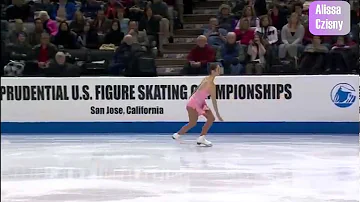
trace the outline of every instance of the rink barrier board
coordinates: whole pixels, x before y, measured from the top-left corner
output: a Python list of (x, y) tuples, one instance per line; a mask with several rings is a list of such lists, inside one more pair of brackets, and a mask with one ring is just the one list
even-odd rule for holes
[[(344, 83), (354, 87), (359, 86), (359, 77), (352, 75), (331, 75), (329, 76), (300, 76), (224, 77), (217, 78), (216, 84), (236, 85), (271, 84), (292, 85), (292, 98), (284, 95), (276, 100), (240, 100), (232, 99), (228, 100), (220, 99), (219, 104), (223, 117), (227, 122), (216, 122), (211, 129), (210, 133), (231, 133), (235, 134), (244, 133), (269, 133), (286, 134), (290, 133), (301, 134), (359, 134), (360, 109), (359, 92), (356, 96), (356, 102), (352, 106), (343, 108), (335, 106), (330, 97), (334, 86)], [(84, 109), (95, 104), (104, 103), (115, 106), (129, 101), (116, 101), (98, 100), (94, 102), (74, 100), (66, 101), (50, 100), (45, 102), (31, 101), (2, 101), (2, 113), (1, 132), (8, 134), (47, 134), (51, 133), (62, 134), (76, 133), (89, 134), (139, 133), (148, 134), (167, 134), (175, 132), (186, 123), (187, 118), (185, 108), (186, 100), (173, 101), (167, 100), (161, 100), (154, 102), (165, 108), (166, 113), (161, 116), (125, 116), (119, 119), (107, 116), (100, 117), (89, 116)], [(86, 85), (92, 88), (96, 85), (143, 85), (150, 82), (146, 79), (151, 79), (151, 85), (172, 85), (176, 83), (193, 87), (204, 77), (163, 77), (147, 78), (81, 77), (76, 79), (72, 78), (1, 78), (2, 86), (43, 85), (77, 85), (81, 86)], [(151, 105), (153, 101), (136, 100), (130, 101), (136, 105)], [(200, 133), (203, 123), (199, 123), (190, 133)], [(264, 111), (257, 111), (256, 106), (260, 110), (267, 109)], [(205, 120), (200, 118), (200, 122)], [(211, 106), (211, 102), (207, 103)]]
[[(25, 123), (3, 122), (1, 124), (1, 130), (2, 134), (57, 134), (103, 134), (101, 135), (112, 134), (125, 135), (130, 133), (153, 134), (171, 134), (179, 130), (187, 122), (49, 122)], [(245, 134), (320, 134), (324, 134), (359, 135), (359, 122), (217, 122), (210, 128), (210, 133)], [(189, 133), (200, 133), (203, 122), (197, 124)]]

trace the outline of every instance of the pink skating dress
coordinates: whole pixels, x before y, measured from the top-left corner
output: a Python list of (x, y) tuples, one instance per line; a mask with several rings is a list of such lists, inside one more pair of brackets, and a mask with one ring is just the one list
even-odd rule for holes
[(206, 103), (206, 100), (209, 95), (207, 89), (203, 89), (195, 92), (190, 98), (187, 104), (187, 108), (188, 107), (195, 109), (198, 113), (199, 116), (204, 115), (209, 108)]

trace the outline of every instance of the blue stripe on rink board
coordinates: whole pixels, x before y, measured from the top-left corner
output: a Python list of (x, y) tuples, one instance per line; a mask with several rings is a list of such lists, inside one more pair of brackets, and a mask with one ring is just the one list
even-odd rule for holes
[[(121, 133), (133, 133), (156, 134), (162, 133), (167, 134), (178, 131), (186, 122), (26, 122), (22, 123), (16, 122), (1, 122), (1, 134), (47, 134), (51, 133), (62, 134), (77, 133), (96, 134), (101, 133), (105, 134), (114, 133), (121, 135)], [(215, 122), (209, 132), (212, 133), (234, 133), (232, 134), (247, 133), (279, 133), (286, 134), (290, 133), (319, 134), (340, 134), (359, 135), (359, 122)], [(199, 133), (203, 124), (204, 123), (200, 123), (189, 133)]]

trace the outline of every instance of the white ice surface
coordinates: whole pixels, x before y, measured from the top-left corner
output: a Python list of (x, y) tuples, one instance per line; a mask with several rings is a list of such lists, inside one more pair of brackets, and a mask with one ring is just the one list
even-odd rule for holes
[(148, 135), (136, 136), (110, 136), (3, 136), (1, 147), (1, 201), (8, 202), (359, 202), (359, 139), (355, 136), (272, 136), (268, 135), (244, 136), (211, 135), (207, 138), (215, 144), (212, 148), (197, 147), (194, 143), (196, 136), (186, 136), (182, 144), (175, 142), (168, 136), (152, 136)]

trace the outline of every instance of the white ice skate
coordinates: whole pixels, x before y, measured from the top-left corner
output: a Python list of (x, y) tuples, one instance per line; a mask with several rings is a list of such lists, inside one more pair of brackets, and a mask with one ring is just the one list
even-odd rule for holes
[(172, 135), (172, 139), (176, 140), (180, 140), (180, 136), (182, 136), (177, 133), (175, 133)]
[(200, 136), (197, 140), (197, 145), (202, 145), (210, 147), (212, 146), (212, 143), (204, 138), (206, 137), (204, 136)]

